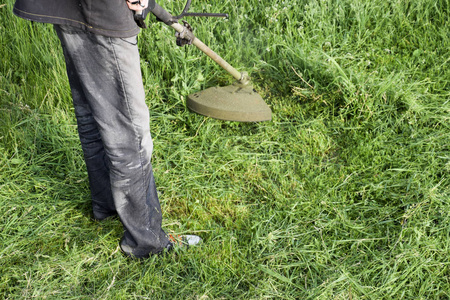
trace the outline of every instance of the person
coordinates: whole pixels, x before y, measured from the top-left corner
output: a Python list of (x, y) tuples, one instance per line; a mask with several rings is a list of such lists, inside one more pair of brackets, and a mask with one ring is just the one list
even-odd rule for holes
[[(125, 0), (87, 0), (81, 1), (41, 0), (16, 0), (13, 11), (16, 16), (33, 21), (53, 24), (62, 45), (80, 139), (86, 165), (91, 192), (93, 216), (98, 221), (118, 214), (124, 228), (124, 234), (119, 243), (122, 252), (129, 257), (144, 258), (172, 248), (175, 240), (162, 229), (162, 214), (155, 184), (151, 161), (153, 146), (149, 125), (149, 112), (145, 102), (145, 96), (140, 67), (140, 61), (137, 43), (137, 36), (140, 30), (133, 17), (134, 11), (141, 11), (149, 5), (148, 0), (129, 2)], [(202, 240), (196, 236), (182, 236), (183, 242), (193, 245)]]

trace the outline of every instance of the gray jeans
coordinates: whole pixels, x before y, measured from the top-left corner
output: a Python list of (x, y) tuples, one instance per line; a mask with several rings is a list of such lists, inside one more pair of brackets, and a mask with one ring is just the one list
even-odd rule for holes
[(103, 219), (117, 213), (125, 229), (124, 235), (120, 243), (122, 250), (127, 254), (137, 257), (145, 257), (151, 254), (158, 253), (171, 245), (161, 226), (162, 215), (152, 170), (151, 159), (153, 145), (149, 125), (149, 113), (145, 101), (136, 36), (129, 38), (114, 38), (88, 33), (72, 27), (55, 25), (55, 29), (62, 44), (78, 127), (79, 135), (87, 168), (91, 191), (93, 212), (96, 219)]

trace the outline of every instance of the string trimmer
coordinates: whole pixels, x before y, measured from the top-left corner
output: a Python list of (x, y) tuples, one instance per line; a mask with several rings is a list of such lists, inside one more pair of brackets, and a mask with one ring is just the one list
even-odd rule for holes
[(144, 21), (149, 11), (155, 15), (158, 21), (162, 22), (176, 30), (177, 45), (181, 46), (188, 45), (194, 45), (218, 64), (229, 73), (237, 80), (234, 84), (223, 87), (212, 87), (187, 96), (187, 107), (196, 113), (218, 119), (224, 120), (246, 122), (255, 122), (271, 120), (271, 110), (258, 93), (254, 90), (247, 72), (239, 72), (213, 51), (195, 36), (191, 27), (186, 21), (182, 20), (183, 24), (178, 23), (182, 18), (188, 16), (211, 17), (229, 17), (225, 14), (205, 13), (187, 13), (192, 0), (188, 0), (183, 12), (177, 16), (173, 16), (159, 5), (154, 0), (150, 0), (146, 10), (135, 13), (135, 20), (140, 27), (147, 28)]

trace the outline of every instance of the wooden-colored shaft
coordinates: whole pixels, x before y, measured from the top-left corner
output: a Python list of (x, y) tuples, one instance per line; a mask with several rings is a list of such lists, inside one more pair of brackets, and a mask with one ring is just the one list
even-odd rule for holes
[[(197, 38), (195, 37), (192, 43), (193, 44), (218, 64), (229, 73), (237, 80), (240, 81), (244, 79), (242, 73), (238, 71), (212, 50), (201, 41)], [(177, 32), (181, 33), (185, 30), (184, 26), (179, 23), (172, 23), (174, 24), (169, 25), (177, 31)]]

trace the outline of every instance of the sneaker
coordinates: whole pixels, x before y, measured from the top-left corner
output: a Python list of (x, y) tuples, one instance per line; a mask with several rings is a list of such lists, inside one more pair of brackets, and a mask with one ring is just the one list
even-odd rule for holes
[(157, 253), (137, 253), (135, 248), (125, 244), (123, 236), (119, 243), (119, 247), (122, 252), (126, 257), (134, 259), (138, 259), (149, 258), (151, 254), (163, 255), (175, 249), (180, 248), (189, 248), (190, 246), (194, 246), (199, 244), (202, 242), (202, 238), (196, 235), (175, 235), (169, 234), (167, 237), (169, 238), (169, 242), (165, 248), (161, 251)]
[(119, 243), (120, 251), (127, 257), (133, 259), (142, 259), (149, 258), (152, 254), (163, 255), (175, 249), (180, 248), (188, 248), (189, 246), (193, 246), (199, 244), (203, 240), (199, 236), (193, 235), (173, 235), (169, 234), (168, 236), (169, 242), (167, 246), (161, 251), (157, 253), (140, 253), (134, 248), (126, 244), (125, 244), (123, 236)]
[(202, 240), (199, 236), (195, 235), (175, 235), (169, 234), (168, 236), (170, 243), (171, 241), (172, 246), (179, 247), (188, 247), (197, 245), (202, 242)]

